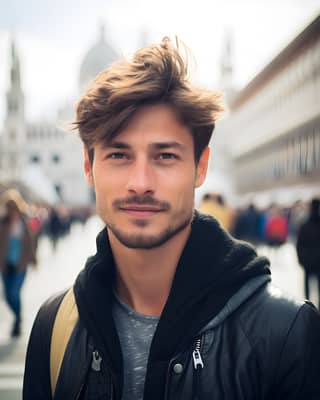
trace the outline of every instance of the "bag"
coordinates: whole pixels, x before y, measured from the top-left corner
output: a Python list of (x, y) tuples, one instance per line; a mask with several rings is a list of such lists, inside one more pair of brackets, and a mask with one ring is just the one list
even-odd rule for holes
[(58, 309), (55, 319), (52, 332), (50, 352), (50, 379), (52, 396), (54, 396), (56, 386), (65, 352), (74, 328), (78, 320), (78, 311), (74, 295), (73, 288), (71, 288), (66, 293)]

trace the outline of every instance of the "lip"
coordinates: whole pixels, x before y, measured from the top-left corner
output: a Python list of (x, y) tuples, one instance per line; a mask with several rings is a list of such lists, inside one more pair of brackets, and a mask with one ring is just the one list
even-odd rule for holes
[(160, 212), (164, 210), (155, 207), (149, 206), (139, 206), (131, 205), (133, 206), (125, 207), (121, 207), (120, 210), (132, 216), (139, 217), (147, 217), (152, 216), (159, 213)]

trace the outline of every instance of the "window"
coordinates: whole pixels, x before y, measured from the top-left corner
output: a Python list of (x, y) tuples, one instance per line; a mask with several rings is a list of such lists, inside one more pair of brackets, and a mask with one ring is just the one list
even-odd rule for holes
[(34, 155), (31, 155), (30, 159), (31, 163), (36, 164), (40, 163), (41, 159), (40, 161), (40, 156), (36, 154), (32, 154)]
[(56, 183), (54, 186), (56, 192), (59, 197), (61, 196), (62, 189), (61, 184)]
[(52, 162), (55, 164), (59, 164), (61, 162), (61, 158), (60, 155), (56, 154), (55, 154), (53, 155), (52, 156)]

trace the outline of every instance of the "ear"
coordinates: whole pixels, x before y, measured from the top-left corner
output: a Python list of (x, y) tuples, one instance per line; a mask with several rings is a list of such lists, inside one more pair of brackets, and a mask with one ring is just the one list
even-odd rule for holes
[(195, 187), (197, 188), (202, 185), (206, 177), (210, 153), (210, 148), (206, 147), (202, 153), (199, 160), (197, 167), (196, 174)]
[(87, 182), (89, 185), (89, 186), (93, 187), (94, 185), (92, 169), (92, 165), (89, 158), (88, 151), (87, 147), (85, 146), (83, 147), (84, 163), (84, 171)]

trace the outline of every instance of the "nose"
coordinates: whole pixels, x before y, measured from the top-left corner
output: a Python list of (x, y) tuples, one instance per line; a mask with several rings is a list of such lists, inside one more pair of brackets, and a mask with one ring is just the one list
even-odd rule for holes
[(155, 171), (154, 171), (150, 161), (147, 159), (137, 159), (132, 165), (130, 170), (128, 173), (127, 186), (127, 190), (132, 193), (134, 193), (138, 195), (153, 194), (155, 190), (155, 181), (156, 183)]

